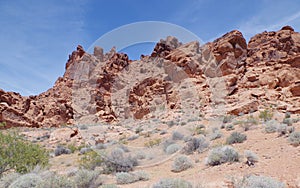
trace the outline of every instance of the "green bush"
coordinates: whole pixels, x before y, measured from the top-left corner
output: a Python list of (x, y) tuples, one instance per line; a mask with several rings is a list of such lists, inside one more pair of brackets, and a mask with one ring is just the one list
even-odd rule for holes
[(206, 159), (206, 164), (212, 166), (219, 165), (223, 163), (230, 162), (238, 162), (239, 160), (239, 155), (238, 153), (233, 147), (229, 146), (222, 146), (224, 147), (219, 147), (215, 148), (210, 152), (208, 157)]
[(103, 164), (103, 159), (101, 155), (94, 151), (90, 151), (84, 154), (83, 155), (79, 160), (80, 167), (87, 169), (93, 170), (94, 169), (98, 166), (101, 166), (102, 162)]
[(9, 170), (14, 170), (19, 173), (26, 173), (38, 165), (43, 166), (43, 167), (47, 165), (49, 160), (49, 155), (47, 150), (36, 144), (31, 143), (23, 139), (15, 133), (11, 133), (3, 134), (1, 131), (0, 134), (0, 176), (5, 172)]
[(151, 187), (154, 188), (191, 188), (193, 187), (191, 183), (187, 181), (180, 179), (174, 179), (168, 178), (170, 179), (162, 179)]
[(300, 144), (300, 132), (295, 132), (291, 133), (288, 139), (289, 142), (294, 146), (299, 146)]
[(180, 157), (176, 157), (172, 166), (172, 167), (171, 171), (174, 172), (180, 172), (188, 169), (193, 167), (192, 161), (187, 157), (185, 156), (178, 156)]
[(244, 142), (247, 138), (247, 136), (241, 133), (238, 132), (235, 132), (231, 133), (231, 135), (226, 139), (226, 143), (229, 144), (240, 143)]
[(267, 109), (265, 109), (265, 110), (260, 112), (259, 117), (261, 119), (265, 122), (271, 120), (273, 116), (273, 112), (271, 110)]

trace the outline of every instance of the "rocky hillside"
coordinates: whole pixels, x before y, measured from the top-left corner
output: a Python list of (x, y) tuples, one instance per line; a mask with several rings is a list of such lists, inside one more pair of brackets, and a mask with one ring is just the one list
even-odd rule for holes
[(151, 55), (147, 56), (142, 55), (140, 60), (135, 61), (129, 60), (127, 54), (117, 53), (114, 48), (108, 53), (104, 54), (100, 47), (95, 47), (93, 54), (87, 54), (80, 45), (69, 57), (63, 77), (58, 78), (54, 86), (47, 91), (36, 96), (24, 97), (17, 93), (0, 90), (0, 122), (5, 122), (5, 128), (16, 126), (37, 127), (45, 127), (60, 126), (64, 124), (96, 123), (101, 121), (116, 122), (126, 119), (141, 119), (170, 116), (172, 111), (181, 110), (188, 114), (214, 116), (223, 114), (244, 114), (271, 107), (282, 112), (300, 113), (300, 34), (288, 25), (278, 31), (264, 32), (256, 35), (247, 43), (241, 32), (234, 30), (213, 41), (201, 46), (196, 41), (185, 44), (180, 43), (176, 38), (170, 37), (157, 43)]

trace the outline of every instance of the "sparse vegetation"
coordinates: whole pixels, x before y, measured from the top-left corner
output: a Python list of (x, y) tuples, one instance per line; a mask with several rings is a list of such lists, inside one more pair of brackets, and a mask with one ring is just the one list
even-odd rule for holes
[(0, 122), (0, 128), (4, 128), (6, 126), (6, 122)]
[(0, 177), (5, 172), (10, 170), (14, 170), (19, 173), (27, 173), (37, 165), (45, 166), (48, 165), (49, 156), (48, 151), (44, 149), (40, 146), (26, 141), (15, 133), (4, 134), (0, 131), (0, 146), (1, 144), (0, 151)]
[(184, 135), (177, 131), (174, 131), (172, 134), (172, 140), (182, 140), (184, 136)]
[(181, 156), (176, 157), (173, 163), (171, 171), (174, 172), (180, 172), (188, 169), (193, 167), (192, 161), (187, 157), (183, 155)]
[(275, 120), (271, 120), (265, 123), (265, 132), (268, 133), (273, 133), (277, 131), (277, 128), (279, 124), (280, 123)]
[(176, 144), (172, 144), (168, 146), (166, 150), (167, 155), (168, 154), (172, 154), (175, 153), (181, 149), (182, 147), (180, 145)]
[(272, 178), (263, 176), (249, 175), (251, 176), (247, 176), (240, 180), (237, 180), (233, 182), (233, 187), (236, 188), (284, 188), (286, 187), (284, 183), (278, 181)]
[(196, 138), (194, 137), (186, 143), (187, 144), (183, 147), (182, 152), (182, 153), (187, 154), (191, 154), (196, 151), (199, 151), (197, 152), (201, 153), (207, 149), (209, 145), (209, 144), (208, 140), (207, 142), (204, 136), (200, 136), (202, 137)]
[(136, 158), (135, 157), (131, 157), (131, 155), (125, 155), (124, 151), (123, 150), (119, 148), (115, 148), (111, 153), (110, 155), (104, 158), (104, 172), (106, 173), (123, 172), (127, 172), (132, 171), (134, 166), (137, 166), (138, 163)]
[(265, 109), (264, 111), (260, 111), (259, 118), (265, 122), (271, 120), (273, 117), (273, 112), (269, 109)]
[(244, 134), (238, 132), (235, 132), (231, 133), (231, 135), (226, 139), (226, 143), (229, 144), (240, 143), (244, 142), (247, 138), (248, 137)]
[(116, 174), (116, 178), (117, 184), (129, 184), (139, 181), (145, 181), (149, 180), (149, 175), (144, 171), (138, 171), (134, 172), (129, 172), (131, 173), (125, 172), (121, 172)]
[(223, 163), (230, 162), (238, 162), (239, 160), (239, 155), (238, 153), (233, 147), (229, 146), (222, 146), (224, 147), (219, 147), (215, 148), (211, 151), (210, 152), (206, 160), (206, 164), (212, 166), (219, 165)]
[(247, 160), (247, 163), (250, 165), (255, 163), (258, 162), (258, 158), (256, 154), (249, 150), (245, 150), (244, 154)]
[(300, 132), (293, 132), (293, 134), (292, 132), (288, 138), (288, 141), (294, 146), (299, 146), (300, 144)]
[(143, 145), (146, 147), (147, 147), (151, 148), (155, 146), (157, 146), (161, 143), (161, 139), (157, 138), (159, 139), (156, 139), (150, 140)]
[(99, 172), (94, 170), (90, 170), (82, 169), (78, 171), (77, 171), (74, 177), (74, 181), (77, 186), (75, 187), (78, 188), (87, 188), (87, 187), (91, 188), (95, 188), (99, 187), (102, 183), (101, 181), (97, 181), (97, 180), (99, 176)]
[(206, 130), (204, 129), (206, 129), (204, 125), (200, 124), (201, 125), (196, 125), (194, 129), (192, 130), (192, 134), (195, 135), (206, 135)]
[(210, 135), (210, 140), (212, 140), (210, 141), (215, 140), (222, 137), (223, 136), (220, 130), (218, 129), (220, 128), (214, 128), (213, 127), (212, 132)]
[(191, 183), (187, 181), (180, 179), (174, 179), (168, 178), (170, 179), (162, 179), (151, 187), (154, 188), (191, 188), (193, 187)]
[(87, 169), (93, 170), (94, 169), (98, 166), (101, 166), (102, 162), (103, 164), (103, 159), (101, 155), (94, 151), (91, 151), (84, 153), (82, 157), (81, 157), (79, 161), (80, 167)]

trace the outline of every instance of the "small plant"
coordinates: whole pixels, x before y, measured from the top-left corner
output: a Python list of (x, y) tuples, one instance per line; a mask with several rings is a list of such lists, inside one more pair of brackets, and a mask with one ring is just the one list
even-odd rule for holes
[(43, 181), (38, 184), (37, 188), (72, 188), (76, 186), (72, 179), (70, 179), (62, 175), (57, 175), (56, 173), (50, 172), (44, 172), (42, 177)]
[(269, 120), (271, 121), (267, 121), (265, 124), (265, 132), (268, 133), (273, 133), (277, 131), (277, 127), (279, 126), (279, 122), (278, 122), (275, 120)]
[(129, 184), (139, 181), (145, 181), (149, 180), (149, 176), (146, 172), (142, 171), (137, 171), (135, 172), (130, 172), (132, 173), (125, 172), (121, 172), (116, 174), (116, 178), (117, 184)]
[(192, 134), (195, 135), (206, 135), (206, 133), (205, 126), (201, 124), (202, 125), (196, 125), (196, 127), (192, 130)]
[(184, 135), (177, 131), (174, 131), (172, 134), (172, 140), (182, 140), (184, 136)]
[(279, 124), (279, 126), (277, 128), (278, 135), (281, 136), (286, 135), (288, 132), (287, 125), (283, 124)]
[(74, 176), (74, 181), (76, 185), (77, 188), (95, 187), (95, 188), (100, 186), (102, 183), (98, 181), (97, 182), (98, 175), (99, 177), (99, 172), (95, 171), (88, 170), (84, 169), (80, 169), (82, 170), (77, 171), (75, 177)]
[(192, 161), (187, 157), (185, 156), (180, 156), (176, 158), (175, 157), (174, 163), (173, 163), (171, 171), (174, 172), (180, 172), (188, 169), (193, 167)]
[(296, 147), (300, 145), (300, 132), (293, 132), (293, 134), (292, 132), (288, 138), (288, 140), (293, 146), (297, 146)]
[(81, 157), (79, 161), (80, 167), (87, 169), (94, 170), (97, 166), (101, 166), (102, 162), (103, 164), (103, 159), (97, 152), (93, 151), (89, 151), (89, 152), (84, 153), (82, 157)]
[(73, 152), (71, 150), (63, 146), (59, 145), (59, 147), (58, 145), (54, 151), (55, 156), (58, 156), (64, 154), (70, 154)]
[(292, 126), (293, 122), (294, 123), (293, 119), (289, 118), (285, 118), (285, 120), (284, 118), (282, 123), (287, 125), (288, 126)]
[(164, 140), (162, 143), (164, 152), (165, 151), (166, 152), (167, 147), (175, 143), (176, 142), (170, 139), (166, 139), (168, 140)]
[(42, 183), (43, 179), (38, 175), (34, 173), (27, 173), (29, 174), (25, 174), (16, 179), (12, 184), (10, 184), (9, 188), (23, 188), (38, 187), (39, 184)]
[(155, 139), (151, 140), (145, 143), (144, 146), (150, 148), (155, 147), (153, 146), (157, 146), (161, 143), (161, 139)]
[(238, 153), (233, 147), (229, 146), (225, 146), (221, 147), (218, 147), (213, 149), (209, 154), (206, 160), (206, 164), (212, 166), (219, 165), (223, 163), (230, 162), (238, 162), (239, 160), (239, 155)]
[(233, 182), (233, 187), (236, 188), (284, 188), (286, 187), (284, 183), (278, 181), (272, 178), (263, 176), (250, 175), (245, 177), (241, 180)]
[(26, 141), (15, 133), (4, 134), (0, 132), (0, 178), (3, 173), (10, 170), (14, 170), (19, 173), (27, 173), (37, 165), (44, 167), (48, 165), (49, 155), (47, 150), (36, 144), (31, 143)]
[(90, 127), (87, 125), (80, 125), (78, 126), (80, 130), (86, 130)]
[(6, 127), (6, 122), (0, 122), (0, 128), (2, 128)]
[(231, 131), (235, 129), (234, 126), (235, 125), (230, 124), (226, 126), (225, 129), (227, 131)]
[(265, 110), (260, 112), (259, 117), (261, 119), (265, 122), (271, 120), (273, 116), (273, 112), (269, 109), (265, 109)]
[(100, 188), (118, 188), (118, 186), (114, 184), (107, 184), (100, 186)]
[(115, 148), (111, 153), (110, 156), (105, 157), (104, 160), (104, 172), (106, 173), (123, 172), (127, 172), (132, 171), (134, 166), (137, 166), (138, 163), (136, 158), (129, 156), (131, 155), (126, 156), (123, 150), (119, 148)]
[(166, 149), (166, 153), (170, 155), (171, 154), (175, 153), (181, 149), (181, 146), (177, 144), (173, 144), (169, 145)]
[(191, 140), (189, 140), (183, 148), (182, 151), (182, 153), (187, 154), (189, 154), (187, 155), (194, 153), (192, 152), (199, 151), (197, 152), (201, 153), (206, 150), (209, 146), (209, 143), (204, 137), (203, 135), (202, 137), (198, 138), (193, 137)]
[(193, 187), (191, 183), (187, 181), (181, 179), (175, 178), (177, 179), (162, 179), (158, 182), (151, 187), (153, 188), (191, 188)]
[(254, 115), (249, 115), (251, 116), (248, 116), (246, 121), (243, 121), (245, 122), (241, 124), (241, 126), (244, 130), (245, 131), (251, 130), (250, 129), (251, 127), (258, 124), (258, 121), (252, 116)]
[(227, 116), (224, 116), (222, 121), (224, 124), (229, 123), (234, 119), (234, 116), (230, 115), (225, 115)]
[(244, 154), (247, 160), (246, 162), (249, 166), (254, 164), (254, 163), (258, 162), (258, 158), (256, 154), (249, 150), (245, 150)]
[(243, 142), (247, 139), (247, 136), (241, 133), (237, 132), (233, 132), (226, 140), (226, 144), (242, 143)]
[(135, 133), (138, 134), (142, 132), (143, 130), (144, 129), (140, 126), (141, 127), (136, 128)]
[(291, 113), (290, 112), (286, 112), (285, 115), (285, 119), (290, 118), (291, 118)]
[(0, 187), (3, 188), (7, 188), (17, 179), (21, 176), (19, 173), (11, 173), (7, 174), (1, 178), (0, 179)]
[(212, 140), (210, 141), (215, 140), (222, 137), (223, 136), (219, 129), (218, 128), (214, 128), (213, 127), (212, 132), (210, 135), (210, 140)]

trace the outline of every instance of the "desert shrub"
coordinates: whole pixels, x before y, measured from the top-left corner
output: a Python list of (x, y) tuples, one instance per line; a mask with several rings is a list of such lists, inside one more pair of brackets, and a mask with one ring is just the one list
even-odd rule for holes
[(82, 170), (77, 171), (75, 177), (74, 176), (74, 181), (76, 185), (76, 188), (87, 188), (85, 187), (93, 188), (97, 188), (102, 184), (99, 180), (98, 182), (97, 179), (99, 176), (99, 172), (95, 171), (88, 170), (84, 169), (80, 169)]
[(139, 181), (145, 181), (149, 180), (149, 176), (146, 172), (142, 171), (139, 171), (135, 172), (130, 172), (132, 173), (125, 172), (121, 172), (116, 174), (116, 178), (117, 184), (128, 184), (133, 183)]
[(172, 134), (172, 140), (182, 140), (184, 136), (184, 135), (177, 131), (174, 131)]
[(204, 136), (200, 136), (202, 137), (196, 138), (194, 137), (186, 143), (182, 150), (182, 153), (187, 154), (191, 154), (196, 151), (199, 151), (197, 152), (201, 153), (206, 150), (209, 146), (209, 142), (207, 141), (206, 140)]
[(183, 156), (180, 156), (176, 157), (173, 163), (171, 171), (174, 172), (180, 172), (188, 169), (193, 167), (192, 161), (187, 157), (182, 155)]
[(229, 144), (240, 143), (244, 142), (247, 138), (247, 136), (241, 133), (238, 132), (235, 132), (231, 133), (231, 135), (226, 139), (226, 143)]
[(284, 118), (282, 123), (288, 125), (288, 126), (292, 126), (293, 122), (294, 123), (293, 119), (289, 118), (285, 118), (285, 120)]
[(180, 150), (181, 148), (181, 146), (177, 144), (173, 144), (169, 145), (166, 149), (166, 153), (168, 154), (172, 154)]
[(161, 143), (161, 139), (154, 139), (152, 140), (147, 141), (149, 142), (144, 143), (144, 146), (147, 147), (151, 148), (155, 146), (157, 146)]
[(81, 130), (86, 130), (90, 127), (87, 125), (80, 125), (77, 127)]
[(245, 131), (251, 130), (250, 129), (251, 127), (258, 124), (258, 121), (252, 116), (254, 115), (249, 115), (251, 116), (247, 117), (246, 121), (244, 121), (241, 125), (241, 126), (244, 130)]
[(55, 156), (58, 156), (64, 154), (70, 154), (73, 152), (71, 150), (63, 146), (59, 145), (58, 145), (54, 151)]
[(0, 187), (3, 188), (8, 188), (9, 186), (10, 185), (17, 179), (21, 176), (20, 175), (19, 173), (10, 173), (4, 176), (0, 179)]
[(132, 170), (135, 165), (136, 167), (138, 163), (136, 158), (129, 155), (125, 156), (124, 151), (119, 148), (115, 148), (111, 153), (110, 155), (104, 158), (104, 169), (105, 173), (124, 172), (128, 172)]
[(286, 112), (285, 114), (285, 118), (291, 118), (291, 113), (290, 112)]
[(223, 163), (230, 162), (238, 162), (239, 160), (239, 155), (238, 153), (233, 147), (229, 146), (225, 146), (221, 147), (218, 147), (213, 149), (209, 154), (206, 160), (206, 164), (212, 166), (219, 165)]
[(212, 132), (210, 135), (210, 140), (212, 140), (210, 141), (215, 140), (222, 137), (222, 134), (218, 128), (214, 128), (213, 127)]
[(291, 126), (287, 127), (287, 132), (290, 134), (294, 132), (295, 131), (295, 127)]
[(271, 120), (273, 116), (273, 112), (269, 109), (265, 109), (264, 111), (260, 111), (259, 118), (263, 120), (265, 122)]
[(125, 152), (130, 152), (130, 151), (127, 146), (125, 146), (124, 144), (120, 144), (122, 145), (117, 146)]
[(81, 153), (79, 154), (83, 154), (82, 155), (91, 151), (93, 149), (86, 147), (82, 147), (84, 148), (81, 148), (79, 152)]
[(263, 176), (249, 175), (251, 176), (244, 177), (242, 180), (234, 182), (234, 188), (284, 188), (286, 187), (284, 183), (278, 181), (272, 178)]
[(267, 121), (265, 124), (265, 132), (268, 133), (273, 133), (277, 131), (277, 127), (279, 126), (279, 122), (278, 122), (275, 120), (269, 120), (271, 121)]
[(107, 184), (100, 186), (100, 188), (118, 188), (118, 186), (114, 184)]
[(107, 147), (107, 145), (102, 143), (100, 143), (96, 144), (96, 145), (91, 147), (92, 149), (101, 150), (108, 148)]
[(90, 152), (84, 153), (84, 154), (79, 160), (79, 164), (81, 168), (89, 169), (93, 170), (94, 169), (98, 166), (102, 166), (101, 165), (103, 162), (103, 157), (101, 155), (94, 151), (88, 151)]
[(140, 135), (136, 134), (134, 135), (133, 135), (127, 138), (128, 141), (131, 141), (136, 139), (140, 137), (138, 136)]
[(43, 181), (40, 182), (37, 187), (40, 188), (74, 188), (75, 186), (74, 182), (70, 179), (62, 175), (58, 175), (52, 172), (46, 172), (46, 176), (45, 173), (42, 178), (43, 178)]
[(165, 123), (169, 126), (167, 127), (172, 127), (177, 124), (172, 120)]
[(275, 131), (277, 131), (279, 136), (282, 136), (287, 134), (288, 132), (287, 127), (288, 126), (284, 124), (280, 124), (277, 126), (277, 130)]
[(8, 188), (37, 188), (38, 186), (43, 180), (40, 176), (34, 173), (27, 173), (29, 174), (25, 174), (16, 179)]
[(225, 129), (226, 131), (230, 131), (235, 129), (234, 126), (235, 125), (230, 124), (226, 126)]
[(229, 123), (234, 119), (234, 116), (232, 115), (227, 115), (223, 117), (222, 120), (222, 121), (224, 124)]
[(206, 130), (205, 129), (206, 127), (205, 126), (201, 124), (202, 125), (196, 125), (194, 129), (192, 131), (193, 135), (197, 135), (201, 134), (202, 135), (206, 135)]
[(145, 159), (146, 158), (146, 154), (142, 151), (138, 151), (135, 156), (135, 158), (136, 158), (140, 160)]
[(245, 150), (244, 154), (247, 160), (248, 165), (249, 164), (252, 164), (256, 162), (258, 162), (258, 158), (256, 154), (249, 150)]
[(187, 181), (180, 179), (175, 178), (177, 179), (166, 178), (168, 179), (162, 179), (158, 182), (153, 185), (152, 188), (191, 188), (193, 187), (191, 183)]
[(288, 138), (288, 141), (294, 146), (299, 146), (300, 144), (300, 132), (293, 132), (293, 134), (292, 132)]
[(4, 128), (6, 126), (6, 122), (0, 122), (0, 128)]
[(45, 166), (48, 164), (49, 156), (47, 150), (36, 144), (34, 144), (24, 140), (15, 133), (4, 134), (0, 132), (0, 177), (5, 172), (9, 170), (14, 170), (19, 173), (27, 173), (37, 165)]
[(166, 150), (168, 147), (169, 146), (175, 143), (176, 142), (170, 139), (166, 139), (168, 140), (164, 140), (162, 143), (163, 147), (163, 149), (166, 153)]

